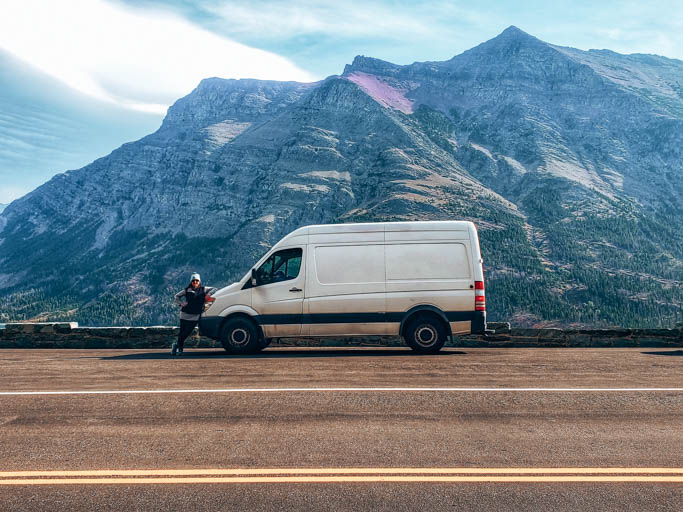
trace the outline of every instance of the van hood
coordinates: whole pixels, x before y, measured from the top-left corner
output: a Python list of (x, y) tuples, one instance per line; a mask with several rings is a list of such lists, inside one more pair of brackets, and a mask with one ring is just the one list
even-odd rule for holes
[(219, 290), (212, 295), (213, 297), (218, 298), (228, 294), (232, 293), (241, 289), (241, 283), (237, 282), (235, 282)]

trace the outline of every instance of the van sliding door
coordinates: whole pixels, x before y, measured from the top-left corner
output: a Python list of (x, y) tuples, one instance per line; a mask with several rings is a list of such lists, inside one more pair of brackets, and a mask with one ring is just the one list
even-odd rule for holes
[[(383, 232), (361, 234), (366, 240), (341, 243), (324, 243), (324, 241), (309, 244), (306, 296), (304, 306), (304, 320), (308, 325), (309, 335), (316, 336), (382, 335), (386, 333), (385, 308), (385, 280)], [(304, 332), (308, 328), (304, 325)]]

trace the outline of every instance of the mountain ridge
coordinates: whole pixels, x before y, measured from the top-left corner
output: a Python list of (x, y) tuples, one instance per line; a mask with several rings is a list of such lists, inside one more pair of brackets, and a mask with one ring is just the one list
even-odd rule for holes
[(77, 171), (65, 172), (8, 207), (0, 216), (0, 311), (13, 318), (75, 319), (83, 323), (149, 324), (174, 321), (170, 298), (188, 271), (198, 270), (217, 286), (242, 276), (266, 249), (299, 225), (336, 222), (459, 218), (477, 222), (485, 260), (490, 318), (530, 325), (669, 325), (682, 316), (683, 238), (674, 227), (683, 219), (681, 149), (683, 118), (676, 113), (683, 101), (674, 94), (679, 65), (669, 63), (654, 84), (644, 80), (637, 61), (555, 47), (511, 26), (502, 34), (446, 61), (398, 65), (359, 55), (341, 73), (315, 83), (204, 79), (191, 94), (173, 103), (159, 130)]

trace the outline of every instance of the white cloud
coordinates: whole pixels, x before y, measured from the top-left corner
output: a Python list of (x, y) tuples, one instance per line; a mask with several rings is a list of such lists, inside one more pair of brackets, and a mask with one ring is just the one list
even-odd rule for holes
[[(583, 48), (608, 48), (624, 53), (656, 53), (679, 59), (683, 56), (683, 39), (678, 36), (683, 28), (683, 4), (678, 0), (658, 0), (654, 3), (622, 2), (598, 2), (583, 0), (550, 3), (539, 0), (524, 2), (490, 2), (484, 7), (479, 7), (470, 2), (447, 0), (415, 0), (408, 2), (373, 0), (338, 0), (332, 3), (313, 0), (195, 0), (193, 4), (214, 16), (208, 25), (246, 40), (275, 41), (290, 40), (297, 48), (297, 38), (304, 36), (325, 36), (338, 41), (357, 42), (377, 48), (379, 42), (384, 42), (389, 52), (396, 47), (399, 53), (412, 55), (419, 52), (421, 60), (447, 58), (493, 37), (510, 25), (514, 25), (550, 43)], [(410, 62), (398, 56), (397, 62)], [(415, 52), (408, 50), (408, 45), (417, 48)]]
[[(654, 29), (646, 29), (632, 28), (628, 30), (607, 28), (595, 30), (595, 33), (598, 37), (597, 41), (597, 46), (607, 48), (617, 52), (625, 54), (638, 53), (649, 53), (676, 58), (680, 58), (683, 54), (683, 46), (679, 39), (672, 38), (667, 33), (663, 33)], [(596, 47), (595, 41), (591, 47)]]
[[(412, 36), (430, 36), (435, 28), (429, 22), (434, 20), (434, 16), (443, 7), (441, 2), (414, 5), (406, 4), (398, 8), (392, 5), (362, 0), (339, 0), (335, 2), (321, 2), (314, 0), (302, 0), (295, 2), (284, 0), (257, 0), (249, 2), (241, 2), (237, 0), (227, 0), (219, 3), (203, 2), (203, 8), (222, 19), (223, 23), (233, 34), (256, 35), (263, 38), (278, 38), (289, 37), (305, 34), (324, 34), (337, 37), (359, 37), (368, 36), (395, 39), (400, 39), (408, 34)], [(453, 13), (461, 11), (452, 6)]]
[(175, 99), (190, 92), (205, 77), (276, 79), (280, 80), (313, 81), (317, 78), (284, 58), (272, 53), (252, 48), (212, 33), (180, 17), (158, 10), (133, 9), (101, 0), (17, 0), (1, 2), (0, 7), (0, 47), (80, 91), (102, 100), (137, 110), (162, 113)]
[[(481, 26), (492, 25), (491, 15), (450, 0), (379, 1), (375, 0), (337, 0), (333, 2), (322, 2), (318, 0), (196, 0), (192, 3), (203, 13), (206, 25), (214, 30), (227, 33), (244, 42), (265, 45), (270, 48), (287, 48), (295, 58), (311, 62), (324, 74), (341, 73), (345, 64), (359, 53), (401, 64), (408, 64), (417, 60), (446, 60), (496, 34), (496, 29), (481, 30)], [(499, 32), (506, 27), (502, 25)]]

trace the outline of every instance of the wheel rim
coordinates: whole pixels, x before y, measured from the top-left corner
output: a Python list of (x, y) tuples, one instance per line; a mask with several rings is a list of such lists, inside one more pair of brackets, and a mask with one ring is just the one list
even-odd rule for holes
[(416, 343), (422, 347), (428, 347), (432, 346), (437, 343), (438, 337), (438, 333), (434, 326), (427, 324), (425, 325), (420, 325), (415, 331), (414, 340), (415, 338)]
[(240, 346), (248, 344), (250, 338), (249, 334), (247, 330), (243, 328), (236, 328), (231, 331), (230, 336), (230, 341), (232, 345), (236, 346)]

